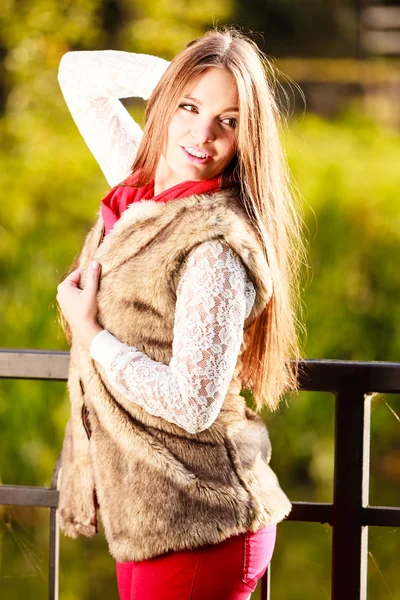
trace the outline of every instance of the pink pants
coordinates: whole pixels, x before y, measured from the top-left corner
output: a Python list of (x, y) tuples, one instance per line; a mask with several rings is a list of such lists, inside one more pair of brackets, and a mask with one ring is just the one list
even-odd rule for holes
[(255, 589), (258, 581), (265, 572), (272, 557), (276, 536), (276, 526), (272, 525), (261, 529), (254, 533), (250, 532), (232, 537), (216, 545), (209, 545), (190, 551), (169, 552), (155, 558), (138, 562), (116, 563), (117, 579), (120, 600), (248, 600)]

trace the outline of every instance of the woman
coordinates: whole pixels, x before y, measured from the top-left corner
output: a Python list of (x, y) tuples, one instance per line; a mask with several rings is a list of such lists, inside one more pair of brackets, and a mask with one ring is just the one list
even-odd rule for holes
[[(293, 303), (299, 228), (288, 189), (287, 173), (277, 133), (278, 113), (272, 88), (265, 75), (262, 58), (255, 45), (235, 31), (211, 31), (188, 45), (169, 65), (159, 58), (110, 51), (68, 53), (60, 65), (60, 81), (67, 103), (82, 134), (113, 187), (102, 203), (101, 215), (86, 240), (77, 267), (59, 286), (57, 297), (71, 342), (69, 385), (71, 412), (63, 445), (60, 502), (60, 527), (71, 537), (96, 534), (96, 510), (99, 505), (110, 552), (116, 558), (119, 593), (122, 600), (186, 599), (247, 600), (272, 558), (277, 525), (290, 511), (291, 505), (269, 465), (271, 450), (265, 425), (239, 395), (243, 384), (253, 389), (256, 406), (277, 407), (282, 391), (296, 386), (296, 374), (287, 359), (297, 356)], [(149, 98), (143, 136), (117, 98), (135, 95)]]

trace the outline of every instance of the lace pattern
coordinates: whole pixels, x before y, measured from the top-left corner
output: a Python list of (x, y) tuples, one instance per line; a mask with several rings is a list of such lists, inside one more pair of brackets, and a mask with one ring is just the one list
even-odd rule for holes
[(150, 97), (151, 93), (169, 64), (163, 59), (154, 56), (109, 50), (103, 51), (91, 51), (69, 52), (63, 56), (59, 66), (58, 80), (68, 107), (82, 136), (101, 168), (109, 184), (113, 187), (124, 179), (129, 174), (142, 137), (142, 131), (118, 98), (140, 97), (146, 100)]
[(243, 324), (251, 309), (255, 296), (254, 286), (247, 278), (243, 263), (227, 244), (214, 240), (199, 245), (188, 257), (178, 284), (173, 343), (173, 356), (168, 366), (154, 361), (135, 348), (124, 345), (113, 361), (108, 371), (109, 382), (121, 393), (155, 416), (159, 416), (182, 427), (190, 433), (196, 433), (210, 426), (217, 417), (233, 374), (243, 337)]

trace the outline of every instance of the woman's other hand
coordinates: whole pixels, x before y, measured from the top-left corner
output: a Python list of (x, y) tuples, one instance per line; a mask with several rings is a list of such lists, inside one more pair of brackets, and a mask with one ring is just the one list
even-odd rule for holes
[(97, 261), (93, 261), (88, 270), (88, 275), (86, 284), (83, 290), (79, 289), (79, 284), (81, 277), (81, 272), (77, 269), (67, 276), (65, 280), (57, 286), (57, 300), (62, 312), (70, 327), (74, 336), (78, 338), (85, 346), (89, 347), (94, 338), (102, 329), (97, 320), (98, 307), (97, 300), (97, 296), (101, 267)]

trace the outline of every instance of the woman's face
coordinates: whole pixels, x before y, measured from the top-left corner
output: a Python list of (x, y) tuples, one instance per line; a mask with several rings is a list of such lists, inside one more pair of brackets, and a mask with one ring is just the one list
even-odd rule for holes
[(179, 106), (172, 118), (169, 125), (163, 151), (156, 170), (156, 184), (166, 189), (186, 180), (205, 180), (221, 174), (235, 156), (236, 150), (236, 134), (235, 129), (238, 118), (238, 93), (235, 79), (226, 69), (210, 68), (189, 85)]

